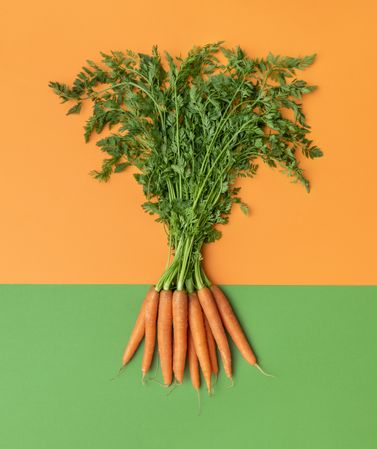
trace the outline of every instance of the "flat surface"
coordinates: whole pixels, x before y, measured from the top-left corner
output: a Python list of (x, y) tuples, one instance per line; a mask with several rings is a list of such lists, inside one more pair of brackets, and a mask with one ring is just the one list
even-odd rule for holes
[(0, 283), (46, 283), (135, 284), (156, 282), (168, 257), (165, 233), (140, 207), (143, 200), (140, 187), (128, 171), (118, 175), (108, 184), (100, 184), (88, 176), (88, 172), (99, 167), (103, 155), (93, 141), (86, 145), (83, 138), (83, 126), (90, 108), (84, 107), (81, 115), (65, 117), (66, 109), (47, 86), (50, 79), (70, 83), (87, 59), (99, 61), (99, 51), (131, 49), (140, 52), (150, 52), (153, 43), (175, 55), (185, 54), (192, 45), (224, 40), (230, 46), (240, 45), (250, 56), (261, 57), (271, 52), (282, 55), (299, 56), (316, 52), (318, 56), (314, 65), (299, 75), (320, 88), (303, 99), (304, 111), (312, 128), (311, 138), (326, 152), (321, 160), (303, 160), (303, 167), (312, 184), (312, 192), (308, 195), (302, 186), (292, 184), (280, 172), (263, 167), (255, 179), (242, 182), (242, 198), (250, 207), (251, 215), (245, 218), (236, 207), (229, 226), (224, 227), (224, 239), (207, 249), (207, 271), (216, 282), (227, 284), (373, 284), (377, 284), (375, 255), (377, 251), (376, 175), (377, 154), (374, 136), (377, 96), (374, 79), (377, 67), (376, 50), (377, 1), (373, 0), (318, 0), (309, 4), (300, 0), (271, 0), (264, 2), (253, 0), (192, 0), (188, 3), (174, 0), (145, 1), (114, 0), (106, 4), (97, 0), (67, 0), (59, 6), (48, 0), (2, 2), (0, 9), (0, 56), (5, 65), (0, 72), (2, 90), (0, 166), (0, 200), (2, 215), (0, 222)]
[(168, 396), (160, 385), (151, 381), (143, 388), (140, 374), (141, 350), (123, 375), (114, 381), (110, 380), (117, 370), (123, 349), (147, 286), (142, 285), (66, 286), (4, 286), (0, 288), (0, 447), (6, 449), (193, 449), (243, 449), (253, 447), (261, 449), (375, 449), (377, 445), (375, 422), (377, 410), (376, 395), (377, 362), (375, 355), (376, 341), (377, 287), (261, 287), (229, 286), (225, 288), (246, 329), (265, 368), (276, 375), (275, 379), (266, 378), (249, 366), (234, 351), (235, 387), (230, 389), (226, 379), (221, 375), (213, 397), (209, 399), (202, 388), (202, 411), (198, 417), (197, 399), (188, 379)]

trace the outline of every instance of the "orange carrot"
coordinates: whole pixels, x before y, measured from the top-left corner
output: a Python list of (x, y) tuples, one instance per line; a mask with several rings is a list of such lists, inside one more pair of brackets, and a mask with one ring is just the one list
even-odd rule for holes
[(211, 393), (211, 366), (208, 348), (202, 309), (199, 302), (197, 294), (194, 292), (189, 294), (189, 324), (191, 333), (195, 348), (195, 351), (199, 360), (200, 365), (207, 387), (208, 392)]
[(212, 284), (211, 289), (223, 322), (226, 329), (245, 360), (251, 365), (256, 364), (256, 357), (248, 341), (226, 296), (218, 286)]
[(232, 365), (230, 348), (216, 303), (210, 289), (206, 287), (203, 287), (197, 291), (200, 303), (207, 318), (213, 335), (220, 352), (221, 358), (223, 362), (225, 373), (228, 378), (232, 379)]
[(153, 285), (148, 291), (143, 302), (141, 307), (132, 332), (126, 347), (123, 354), (122, 365), (123, 367), (131, 360), (144, 336), (145, 330), (145, 308), (149, 293), (152, 288), (154, 289)]
[(189, 328), (188, 330), (188, 358), (190, 375), (192, 384), (194, 388), (198, 391), (200, 388), (200, 378), (198, 358), (196, 353), (195, 350), (193, 339)]
[(170, 385), (172, 381), (172, 290), (161, 290), (160, 294), (158, 314), (157, 325), (158, 350), (159, 352), (161, 367), (164, 383), (166, 385)]
[(209, 353), (211, 365), (211, 369), (212, 371), (217, 378), (218, 374), (218, 365), (216, 349), (215, 341), (211, 330), (208, 321), (208, 319), (204, 316), (205, 327), (206, 331), (208, 350), (209, 348)]
[(155, 346), (156, 334), (157, 318), (159, 299), (159, 294), (154, 287), (149, 290), (146, 300), (145, 315), (145, 339), (144, 352), (142, 362), (142, 373), (143, 379), (148, 371), (149, 371), (153, 358)]
[(175, 378), (179, 383), (183, 382), (184, 373), (187, 349), (187, 331), (188, 309), (188, 303), (187, 294), (185, 291), (175, 290), (173, 294), (172, 303), (173, 327), (173, 333), (174, 337), (173, 344), (173, 370)]

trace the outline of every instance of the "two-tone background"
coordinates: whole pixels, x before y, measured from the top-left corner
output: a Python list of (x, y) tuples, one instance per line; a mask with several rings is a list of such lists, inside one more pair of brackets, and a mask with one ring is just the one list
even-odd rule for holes
[[(0, 449), (121, 449), (125, 448), (276, 449), (373, 449), (377, 447), (376, 417), (377, 263), (376, 165), (375, 108), (377, 98), (375, 85), (377, 5), (371, 0), (304, 3), (298, 0), (258, 2), (253, 0), (174, 2), (89, 1), (56, 3), (39, 0), (32, 2), (3, 3), (0, 7), (1, 60), (0, 263)], [(312, 138), (325, 152), (325, 158), (302, 162), (313, 188), (310, 194), (278, 172), (262, 167), (256, 178), (241, 183), (243, 200), (251, 207), (249, 218), (235, 208), (230, 225), (223, 228), (223, 239), (207, 248), (205, 262), (211, 278), (225, 287), (257, 351), (262, 365), (278, 377), (265, 379), (235, 354), (235, 387), (228, 389), (226, 380), (221, 376), (211, 399), (202, 394), (202, 413), (198, 417), (196, 397), (188, 382), (170, 395), (153, 381), (143, 388), (140, 377), (140, 352), (122, 377), (112, 380), (147, 284), (154, 282), (165, 265), (167, 248), (163, 229), (139, 208), (144, 198), (130, 171), (113, 177), (109, 184), (98, 184), (87, 173), (100, 164), (102, 156), (93, 142), (85, 145), (81, 128), (90, 110), (86, 109), (78, 116), (64, 117), (65, 110), (47, 86), (50, 79), (69, 83), (87, 59), (98, 59), (100, 51), (131, 49), (148, 53), (154, 43), (173, 54), (185, 53), (193, 44), (201, 44), (224, 39), (229, 46), (240, 45), (251, 55), (284, 54), (292, 56), (318, 53), (317, 62), (301, 75), (320, 89), (304, 98), (304, 110), (312, 127)]]

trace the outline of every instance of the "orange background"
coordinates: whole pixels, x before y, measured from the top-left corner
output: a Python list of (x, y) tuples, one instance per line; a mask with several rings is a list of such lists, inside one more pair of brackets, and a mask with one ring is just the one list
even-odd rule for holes
[(99, 51), (131, 49), (147, 53), (154, 43), (174, 54), (186, 52), (191, 46), (223, 39), (229, 47), (239, 44), (251, 55), (264, 56), (269, 52), (294, 56), (318, 52), (317, 62), (302, 74), (304, 79), (319, 86), (318, 90), (304, 99), (305, 111), (312, 126), (312, 137), (325, 153), (325, 158), (302, 162), (312, 183), (312, 192), (308, 195), (302, 186), (292, 184), (280, 173), (262, 166), (256, 178), (242, 183), (242, 196), (253, 212), (246, 218), (236, 208), (221, 241), (208, 247), (205, 256), (209, 273), (216, 282), (241, 284), (376, 284), (376, 167), (377, 157), (375, 132), (377, 19), (375, 2), (371, 0), (306, 2), (299, 0), (282, 2), (193, 0), (188, 3), (170, 1), (66, 1), (62, 3), (37, 0), (32, 2), (3, 2), (1, 8), (1, 152), (0, 177), (1, 216), (0, 225), (0, 283), (150, 283), (157, 279), (166, 261), (167, 249), (163, 228), (139, 208), (143, 198), (139, 187), (129, 174), (116, 175), (109, 184), (96, 183), (87, 173), (98, 166), (102, 156), (93, 142), (84, 144), (82, 128), (88, 109), (78, 116), (64, 117), (66, 109), (47, 87), (49, 80), (70, 82), (87, 59), (98, 59)]

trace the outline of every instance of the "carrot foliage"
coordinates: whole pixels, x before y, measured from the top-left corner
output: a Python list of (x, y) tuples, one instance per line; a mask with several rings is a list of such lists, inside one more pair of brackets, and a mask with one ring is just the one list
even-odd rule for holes
[(146, 200), (142, 207), (167, 227), (170, 252), (175, 256), (157, 283), (157, 289), (182, 288), (187, 284), (199, 288), (205, 284), (205, 276), (200, 266), (202, 245), (220, 239), (221, 234), (217, 226), (228, 222), (232, 206), (236, 202), (246, 214), (248, 208), (241, 200), (236, 182), (238, 177), (254, 177), (258, 167), (257, 162), (262, 162), (273, 168), (278, 167), (295, 182), (301, 182), (309, 192), (309, 182), (300, 166), (297, 156), (299, 150), (307, 158), (322, 157), (322, 151), (306, 136), (310, 131), (301, 103), (302, 97), (317, 88), (296, 77), (296, 71), (305, 69), (314, 62), (315, 54), (297, 58), (270, 54), (265, 58), (249, 58), (240, 47), (229, 49), (219, 42), (199, 47), (193, 47), (185, 57), (173, 57), (165, 51), (163, 61), (156, 45), (150, 55), (129, 51), (103, 54), (100, 64), (89, 59), (71, 86), (51, 81), (50, 86), (63, 102), (73, 103), (67, 114), (79, 113), (83, 102), (92, 102), (92, 114), (85, 124), (85, 138), (88, 142), (91, 136), (109, 130), (96, 144), (106, 155), (101, 168), (90, 173), (100, 181), (108, 181), (112, 174), (122, 172), (130, 165), (137, 167), (136, 181), (142, 185)]

